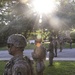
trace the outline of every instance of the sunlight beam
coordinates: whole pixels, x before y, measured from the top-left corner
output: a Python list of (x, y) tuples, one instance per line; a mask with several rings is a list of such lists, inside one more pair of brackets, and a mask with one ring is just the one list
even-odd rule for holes
[(35, 11), (42, 14), (43, 13), (51, 13), (55, 10), (57, 9), (56, 6), (56, 2), (53, 0), (34, 0), (32, 3), (33, 7)]

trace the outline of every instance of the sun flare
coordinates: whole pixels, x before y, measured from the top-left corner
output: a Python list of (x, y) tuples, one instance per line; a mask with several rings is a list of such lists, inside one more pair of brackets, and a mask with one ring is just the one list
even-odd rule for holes
[(34, 10), (34, 11), (42, 14), (43, 13), (52, 13), (55, 9), (56, 11), (56, 2), (53, 0), (34, 0), (32, 3)]

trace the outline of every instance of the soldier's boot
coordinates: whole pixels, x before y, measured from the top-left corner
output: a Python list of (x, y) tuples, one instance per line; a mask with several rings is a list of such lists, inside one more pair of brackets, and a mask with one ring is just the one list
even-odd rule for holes
[(51, 66), (53, 66), (53, 60), (54, 59), (50, 60), (48, 67)]

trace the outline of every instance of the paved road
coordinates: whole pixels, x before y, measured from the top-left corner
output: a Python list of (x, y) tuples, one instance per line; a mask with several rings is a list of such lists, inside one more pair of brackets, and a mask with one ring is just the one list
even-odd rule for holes
[[(56, 57), (54, 57), (55, 62), (56, 61), (61, 61), (59, 60), (64, 61), (75, 61), (75, 48), (71, 49), (63, 49), (63, 51), (61, 53), (58, 48), (58, 56)], [(8, 54), (8, 51), (6, 50), (2, 51), (0, 51), (0, 60), (7, 60), (11, 59), (12, 56)], [(25, 55), (32, 59), (31, 54), (33, 51), (34, 50), (24, 50), (24, 55)], [(48, 60), (48, 57), (49, 53), (47, 52), (46, 60)]]

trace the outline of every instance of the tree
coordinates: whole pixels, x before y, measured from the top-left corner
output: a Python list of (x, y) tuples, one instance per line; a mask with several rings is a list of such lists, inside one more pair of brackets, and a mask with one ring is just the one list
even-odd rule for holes
[[(75, 17), (74, 16), (75, 16), (75, 13), (74, 13), (75, 12), (75, 5), (74, 5), (74, 2), (72, 2), (68, 0), (61, 0), (61, 2), (60, 2), (60, 8), (59, 11), (56, 14), (60, 19), (62, 21), (61, 24), (62, 24), (62, 28), (61, 29), (71, 29), (72, 27), (75, 27), (75, 21), (74, 21), (75, 20)], [(63, 23), (62, 23), (63, 22)]]
[[(57, 0), (60, 2), (60, 6), (58, 6), (59, 9), (52, 15), (49, 13), (48, 15), (44, 14), (43, 15), (42, 22), (43, 23), (39, 24), (39, 16), (41, 16), (33, 11), (31, 6), (29, 5), (31, 0), (28, 0), (28, 3), (24, 3), (20, 1), (22, 0), (0, 0), (1, 1), (0, 4), (0, 18), (1, 16), (0, 23), (0, 35), (1, 33), (0, 37), (2, 40), (2, 36), (5, 40), (2, 41), (6, 41), (5, 37), (7, 38), (10, 34), (17, 33), (22, 33), (26, 38), (30, 35), (29, 33), (33, 31), (33, 29), (35, 30), (40, 28), (41, 27), (43, 29), (47, 29), (51, 31), (51, 30), (60, 31), (72, 28), (73, 27), (75, 27), (75, 20), (74, 22), (75, 18), (75, 12), (74, 14), (75, 10), (75, 6), (74, 2), (75, 1), (71, 2), (68, 0)], [(37, 15), (34, 15), (35, 14)]]
[(19, 33), (23, 34), (26, 38), (28, 37), (28, 33), (32, 31), (34, 25), (35, 17), (33, 13), (34, 12), (30, 12), (30, 9), (28, 5), (26, 4), (20, 3), (19, 1), (11, 0), (13, 1), (7, 0), (2, 0), (0, 4), (0, 9), (1, 13), (0, 14), (1, 17), (0, 22), (0, 35), (1, 33), (0, 38), (2, 39), (0, 39), (2, 42), (0, 43), (4, 44), (2, 43), (6, 44), (6, 40), (8, 36), (14, 33)]

